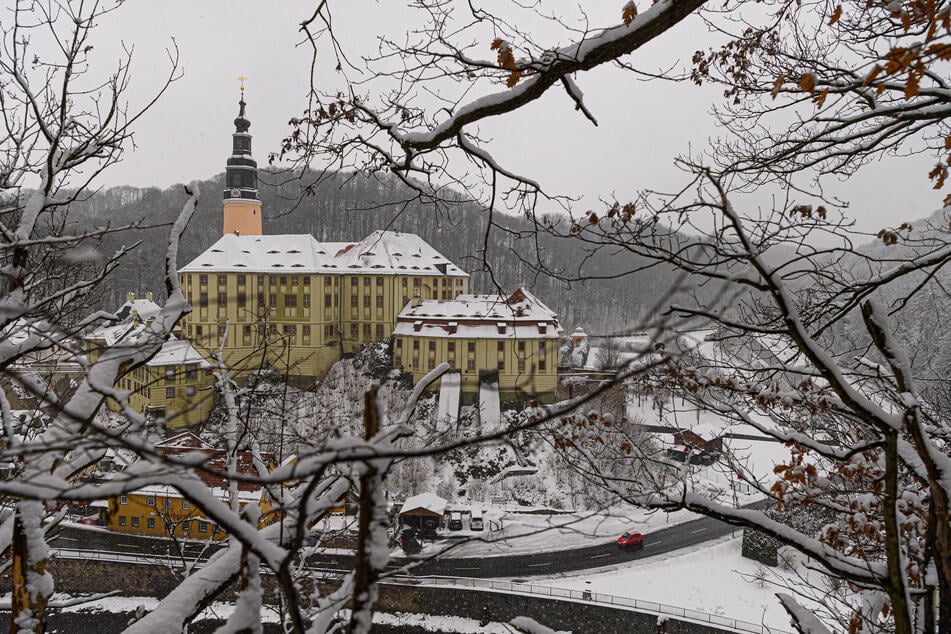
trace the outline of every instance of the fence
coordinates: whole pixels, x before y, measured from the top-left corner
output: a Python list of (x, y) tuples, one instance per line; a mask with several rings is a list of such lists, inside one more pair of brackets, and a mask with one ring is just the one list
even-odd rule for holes
[(400, 580), (405, 585), (427, 585), (469, 588), (534, 596), (561, 600), (580, 601), (603, 606), (633, 610), (711, 625), (736, 632), (756, 634), (792, 634), (787, 631), (755, 623), (732, 619), (700, 611), (654, 602), (593, 592), (586, 590), (573, 590), (533, 584), (473, 578), (411, 577)]

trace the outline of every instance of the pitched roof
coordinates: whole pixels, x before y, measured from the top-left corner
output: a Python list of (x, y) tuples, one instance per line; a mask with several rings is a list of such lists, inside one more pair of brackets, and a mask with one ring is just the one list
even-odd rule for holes
[(413, 510), (424, 509), (443, 516), (448, 502), (434, 493), (429, 492), (416, 495), (406, 499), (402, 506), (400, 513), (401, 515)]
[(176, 339), (173, 335), (162, 347), (147, 363), (148, 366), (175, 366), (189, 364), (189, 365), (196, 364), (201, 368), (211, 368), (212, 364), (203, 357), (193, 346), (189, 341)]
[(557, 338), (562, 330), (555, 313), (524, 288), (520, 287), (508, 297), (501, 295), (459, 295), (453, 300), (424, 300), (406, 305), (398, 316), (394, 334), (436, 337), (469, 338)]
[(417, 235), (390, 231), (375, 231), (358, 243), (320, 242), (308, 234), (258, 235), (243, 236), (232, 234), (224, 235), (208, 249), (179, 271), (184, 273), (193, 272), (306, 273), (330, 274), (363, 273), (454, 276), (467, 277), (465, 273)]

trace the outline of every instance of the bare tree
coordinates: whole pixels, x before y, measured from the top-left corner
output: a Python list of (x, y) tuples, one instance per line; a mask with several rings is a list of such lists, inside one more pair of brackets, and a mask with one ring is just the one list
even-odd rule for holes
[[(830, 210), (821, 175), (848, 175), (884, 154), (928, 153), (939, 162), (930, 175), (940, 189), (947, 178), (947, 38), (951, 36), (951, 10), (945, 1), (903, 0), (888, 3), (770, 2), (749, 11), (743, 2), (728, 3), (723, 14), (703, 14), (729, 38), (724, 47), (694, 55), (693, 80), (721, 82), (728, 101), (719, 111), (726, 132), (706, 161), (702, 155), (681, 160), (686, 182), (680, 193), (609, 203), (601, 213), (573, 210), (565, 198), (566, 219), (536, 216), (536, 203), (546, 194), (521, 166), (502, 165), (482, 148), (476, 125), (518, 110), (557, 85), (567, 90), (580, 114), (596, 122), (577, 88), (586, 71), (609, 62), (634, 70), (637, 47), (701, 8), (702, 2), (659, 1), (640, 14), (633, 2), (622, 7), (616, 25), (575, 31), (570, 45), (545, 48), (502, 7), (492, 12), (463, 3), (420, 3), (427, 23), (405, 40), (383, 40), (380, 55), (365, 62), (370, 80), (336, 96), (313, 94), (313, 107), (297, 120), (284, 150), (368, 171), (391, 170), (423, 195), (438, 198), (446, 184), (462, 185), (485, 204), (488, 215), (502, 202), (535, 220), (537, 229), (615, 252), (630, 252), (683, 273), (684, 286), (665, 305), (663, 325), (711, 323), (718, 336), (718, 354), (662, 336), (671, 345), (652, 351), (666, 366), (645, 382), (791, 446), (790, 461), (777, 470), (778, 481), (760, 481), (728, 454), (723, 467), (748, 480), (779, 507), (818, 507), (835, 517), (817, 534), (795, 529), (760, 511), (734, 508), (694, 491), (689, 480), (601, 478), (602, 484), (638, 505), (689, 509), (762, 530), (804, 552), (831, 577), (848, 582), (862, 602), (827, 605), (821, 617), (838, 628), (930, 632), (951, 628), (951, 554), (949, 425), (947, 412), (925, 399), (913, 352), (897, 336), (893, 318), (925, 288), (941, 287), (940, 273), (951, 257), (946, 212), (920, 228), (898, 223), (872, 235), (860, 234)], [(316, 48), (349, 63), (332, 32), (330, 2), (322, 2), (303, 26)], [(780, 597), (800, 631), (821, 631), (826, 627), (789, 594)], [(783, 186), (781, 200), (770, 209), (747, 208), (745, 195), (764, 184)], [(876, 238), (886, 250), (855, 246)], [(570, 33), (571, 27), (557, 17), (549, 20)], [(591, 473), (597, 474), (598, 457), (590, 456)], [(424, 87), (438, 99), (419, 99)], [(375, 78), (388, 87), (374, 93)]]

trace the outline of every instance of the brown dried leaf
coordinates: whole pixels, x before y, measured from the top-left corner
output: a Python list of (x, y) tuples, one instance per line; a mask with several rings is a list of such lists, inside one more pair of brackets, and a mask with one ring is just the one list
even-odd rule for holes
[(771, 97), (775, 100), (779, 93), (781, 88), (785, 81), (785, 76), (781, 76), (776, 79), (773, 85), (771, 92)]
[(842, 6), (838, 5), (832, 14), (828, 23), (830, 26), (835, 24), (841, 17), (842, 13)]
[(918, 95), (919, 93), (919, 82), (917, 74), (912, 72), (913, 73), (909, 73), (905, 85), (905, 89), (904, 93), (906, 100)]
[(637, 10), (636, 6), (633, 1), (625, 5), (622, 11), (622, 19), (625, 25), (630, 25), (637, 16)]
[(805, 92), (814, 93), (816, 82), (815, 76), (809, 73), (807, 73), (802, 75), (798, 85)]

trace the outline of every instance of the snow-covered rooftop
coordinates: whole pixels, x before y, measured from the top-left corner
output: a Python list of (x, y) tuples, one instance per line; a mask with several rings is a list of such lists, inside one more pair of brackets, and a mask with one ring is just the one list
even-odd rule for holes
[(308, 234), (262, 235), (243, 236), (232, 234), (225, 235), (208, 249), (183, 268), (179, 272), (242, 272), (274, 274), (280, 272), (303, 273), (368, 273), (467, 277), (467, 274), (415, 234), (387, 231), (375, 231), (358, 243), (320, 242)]
[(188, 340), (180, 340), (172, 336), (162, 347), (159, 351), (147, 364), (149, 366), (163, 366), (193, 364), (197, 364), (202, 368), (208, 368), (212, 367), (211, 363), (204, 358), (192, 345)]
[(463, 294), (451, 300), (424, 300), (407, 304), (399, 314), (394, 335), (463, 338), (538, 338), (557, 339), (562, 330), (555, 313), (528, 291), (521, 287), (507, 298), (501, 295), (483, 295)]
[(446, 500), (431, 492), (427, 492), (407, 498), (402, 507), (400, 513), (402, 514), (412, 510), (423, 509), (427, 510), (439, 515), (443, 515), (445, 511), (447, 504)]

